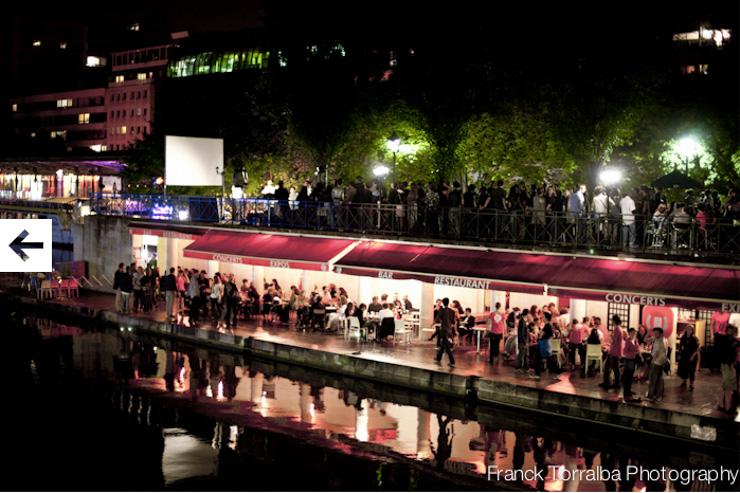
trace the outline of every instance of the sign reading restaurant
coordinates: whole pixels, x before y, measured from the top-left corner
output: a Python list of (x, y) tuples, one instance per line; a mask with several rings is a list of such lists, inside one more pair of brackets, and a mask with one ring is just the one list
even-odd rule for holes
[(479, 279), (475, 279), (459, 277), (445, 276), (434, 276), (434, 284), (445, 286), (458, 287), (477, 289), (488, 289), (490, 285), (490, 281)]

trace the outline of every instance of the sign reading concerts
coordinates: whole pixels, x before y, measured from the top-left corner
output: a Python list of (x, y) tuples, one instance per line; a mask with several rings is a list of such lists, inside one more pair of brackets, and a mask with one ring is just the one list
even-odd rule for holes
[(607, 293), (605, 296), (605, 301), (613, 303), (635, 304), (647, 306), (666, 306), (666, 301), (664, 297), (651, 296), (645, 295), (637, 295), (618, 293)]

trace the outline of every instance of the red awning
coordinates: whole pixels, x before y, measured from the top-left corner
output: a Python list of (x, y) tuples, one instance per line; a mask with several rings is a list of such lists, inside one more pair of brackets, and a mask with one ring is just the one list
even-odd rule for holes
[(637, 261), (480, 250), (375, 242), (363, 242), (336, 263), (335, 270), (343, 273), (395, 279), (416, 279), (442, 285), (527, 292), (648, 305), (661, 304), (716, 306), (723, 303), (736, 303), (740, 298), (740, 269), (674, 265)]
[(194, 239), (203, 235), (208, 230), (201, 228), (197, 228), (171, 224), (139, 223), (133, 222), (129, 224), (129, 233), (131, 234), (156, 236), (169, 238), (184, 239)]
[(239, 232), (210, 230), (184, 249), (184, 257), (219, 261), (233, 263), (308, 270), (330, 270), (330, 264), (338, 256), (344, 253), (356, 243), (351, 240)]

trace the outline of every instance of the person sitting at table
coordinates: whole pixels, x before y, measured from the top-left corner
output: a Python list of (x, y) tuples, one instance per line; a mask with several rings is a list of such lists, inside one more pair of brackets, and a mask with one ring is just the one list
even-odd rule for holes
[(408, 295), (404, 295), (403, 298), (403, 306), (406, 311), (410, 311), (413, 310), (413, 306), (409, 299), (408, 300)]
[(363, 303), (362, 303), (354, 310), (354, 314), (358, 319), (361, 327), (365, 325), (365, 314), (367, 310), (367, 306)]
[(377, 296), (373, 296), (372, 300), (367, 309), (368, 313), (379, 313), (382, 308), (382, 306), (379, 302)]
[(453, 300), (452, 302), (452, 306), (451, 308), (457, 312), (457, 318), (459, 322), (460, 318), (464, 315), (464, 310), (462, 306), (458, 300)]
[(395, 314), (389, 307), (388, 303), (384, 303), (379, 313), (379, 324), (380, 324), (376, 339), (383, 341), (390, 335), (392, 335), (395, 331)]
[(463, 317), (460, 319), (458, 333), (461, 339), (466, 338), (468, 343), (472, 343), (472, 337), (474, 332), (473, 328), (475, 325), (475, 319), (470, 308), (466, 308)]
[(331, 300), (331, 296), (328, 290), (328, 286), (322, 286), (320, 292), (319, 290), (319, 294), (321, 297), (322, 303), (325, 305), (330, 304)]
[(319, 331), (323, 330), (324, 326), (323, 327), (326, 310), (324, 302), (323, 304), (323, 299), (321, 295), (315, 292), (312, 297), (311, 307), (312, 313), (311, 321), (312, 331), (320, 330)]
[(264, 292), (262, 296), (262, 315), (264, 320), (267, 320), (271, 318), (272, 304), (274, 296), (273, 292), (273, 288), (268, 285)]
[(401, 301), (399, 297), (398, 293), (394, 293), (394, 298), (392, 306), (396, 310), (402, 311), (404, 309)]

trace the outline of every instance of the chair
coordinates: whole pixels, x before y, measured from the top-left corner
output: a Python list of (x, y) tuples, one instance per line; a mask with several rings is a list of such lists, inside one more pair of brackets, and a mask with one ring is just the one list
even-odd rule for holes
[(76, 278), (72, 278), (68, 280), (68, 294), (71, 298), (73, 293), (74, 293), (74, 297), (79, 297), (79, 290), (80, 284), (77, 280)]
[(357, 337), (358, 341), (364, 338), (363, 333), (358, 317), (352, 316), (345, 319), (345, 338), (349, 340), (353, 337)]
[(412, 331), (406, 328), (404, 320), (400, 319), (394, 319), (394, 342), (397, 342), (399, 335), (403, 339), (406, 344), (409, 344)]
[(551, 340), (551, 345), (552, 355), (556, 356), (557, 358), (556, 360), (559, 368), (561, 365), (561, 360), (560, 362), (561, 354), (561, 339), (557, 339), (553, 338)]
[(318, 324), (319, 330), (324, 330), (324, 325), (326, 314), (326, 309), (318, 309), (314, 308), (312, 311), (312, 321), (311, 319), (312, 330), (315, 330)]
[(382, 319), (376, 335), (376, 339), (383, 339), (388, 336), (395, 334), (395, 319), (388, 317)]
[(600, 344), (587, 344), (586, 360), (584, 367), (587, 371), (589, 367), (589, 361), (596, 361), (598, 364), (600, 372), (603, 372), (603, 362), (601, 346)]
[(41, 286), (38, 291), (37, 296), (42, 299), (46, 299), (48, 297), (50, 300), (53, 296), (53, 291), (52, 287), (51, 280), (41, 280)]

